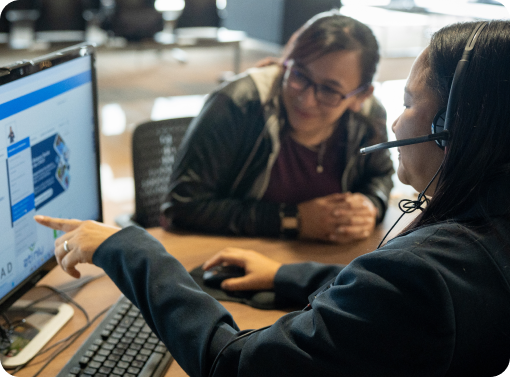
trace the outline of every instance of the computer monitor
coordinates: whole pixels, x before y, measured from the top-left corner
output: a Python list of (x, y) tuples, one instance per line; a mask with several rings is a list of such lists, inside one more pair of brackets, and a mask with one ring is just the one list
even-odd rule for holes
[[(54, 242), (60, 233), (38, 225), (33, 218), (36, 213), (55, 217), (102, 220), (102, 208), (100, 188), (97, 101), (94, 49), (90, 44), (71, 47), (30, 61), (20, 61), (0, 69), (0, 313), (4, 314), (25, 293), (56, 265), (54, 254)], [(18, 347), (2, 357), (2, 363), (4, 367), (23, 363), (28, 356), (19, 359)], [(61, 309), (60, 319), (35, 320), (48, 323), (47, 328), (55, 329), (58, 325), (55, 321), (65, 322), (71, 315), (68, 309)], [(47, 341), (52, 335), (37, 326), (29, 331), (31, 339), (36, 332), (39, 338), (36, 343)], [(46, 310), (46, 315), (53, 314), (60, 310)], [(28, 346), (22, 351), (39, 348), (40, 344), (36, 347)], [(27, 343), (30, 339), (23, 338), (20, 343)]]

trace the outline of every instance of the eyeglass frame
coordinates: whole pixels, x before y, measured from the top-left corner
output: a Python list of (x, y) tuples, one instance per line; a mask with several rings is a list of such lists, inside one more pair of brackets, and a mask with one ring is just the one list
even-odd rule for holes
[[(362, 85), (350, 92), (344, 95), (343, 93), (326, 85), (320, 84), (315, 82), (309, 77), (305, 74), (298, 71), (298, 73), (308, 82), (302, 89), (292, 88), (291, 89), (304, 93), (311, 85), (313, 88), (315, 100), (320, 104), (327, 107), (335, 107), (339, 106), (341, 102), (366, 90), (370, 87), (371, 83), (367, 83)], [(339, 99), (334, 105), (325, 103), (318, 98), (317, 94), (319, 87), (325, 87), (339, 95)], [(283, 66), (285, 70), (283, 78), (283, 82), (285, 85), (288, 81), (292, 68), (296, 62), (294, 59), (288, 59), (283, 62)]]

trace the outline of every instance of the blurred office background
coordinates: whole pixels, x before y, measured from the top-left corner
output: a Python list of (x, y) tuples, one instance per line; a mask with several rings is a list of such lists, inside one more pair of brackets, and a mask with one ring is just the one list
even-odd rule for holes
[[(391, 139), (391, 125), (402, 109), (403, 88), (413, 60), (427, 44), (431, 34), (446, 24), (477, 19), (509, 19), (510, 13), (500, 2), (494, 0), (231, 0), (15, 0), (2, 11), (0, 22), (0, 66), (41, 55), (63, 47), (85, 41), (98, 44), (97, 59), (101, 137), (101, 165), (106, 221), (112, 223), (115, 216), (133, 210), (133, 183), (131, 167), (131, 137), (133, 129), (141, 122), (189, 115), (198, 112), (205, 95), (216, 87), (223, 80), (256, 64), (260, 59), (270, 56), (278, 56), (291, 34), (308, 19), (319, 12), (341, 6), (341, 13), (360, 20), (371, 27), (379, 41), (382, 59), (376, 78), (376, 95), (386, 107), (388, 114), (388, 127)], [(394, 196), (414, 195), (413, 190), (397, 183)]]

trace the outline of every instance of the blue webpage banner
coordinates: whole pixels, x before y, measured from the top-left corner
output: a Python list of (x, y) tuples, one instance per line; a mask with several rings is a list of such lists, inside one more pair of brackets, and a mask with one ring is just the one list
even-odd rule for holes
[(7, 148), (8, 155), (8, 159), (9, 158), (24, 150), (28, 148), (30, 148), (30, 138), (28, 137), (12, 145)]
[(31, 150), (35, 201), (35, 209), (40, 208), (68, 189), (70, 184), (70, 168), (69, 159), (70, 151), (62, 137), (57, 133), (34, 145)]
[(0, 105), (0, 120), (4, 119), (57, 96), (91, 81), (91, 71), (89, 70), (56, 83), (27, 94), (15, 99)]

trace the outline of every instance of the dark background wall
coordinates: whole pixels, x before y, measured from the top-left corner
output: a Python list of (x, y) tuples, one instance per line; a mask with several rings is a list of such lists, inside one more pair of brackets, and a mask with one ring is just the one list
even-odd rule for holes
[(296, 30), (315, 14), (334, 8), (338, 8), (341, 4), (341, 0), (232, 0), (228, 0), (223, 22), (223, 26), (230, 29), (246, 31), (249, 37), (264, 40), (282, 45), (286, 43), (291, 35)]

